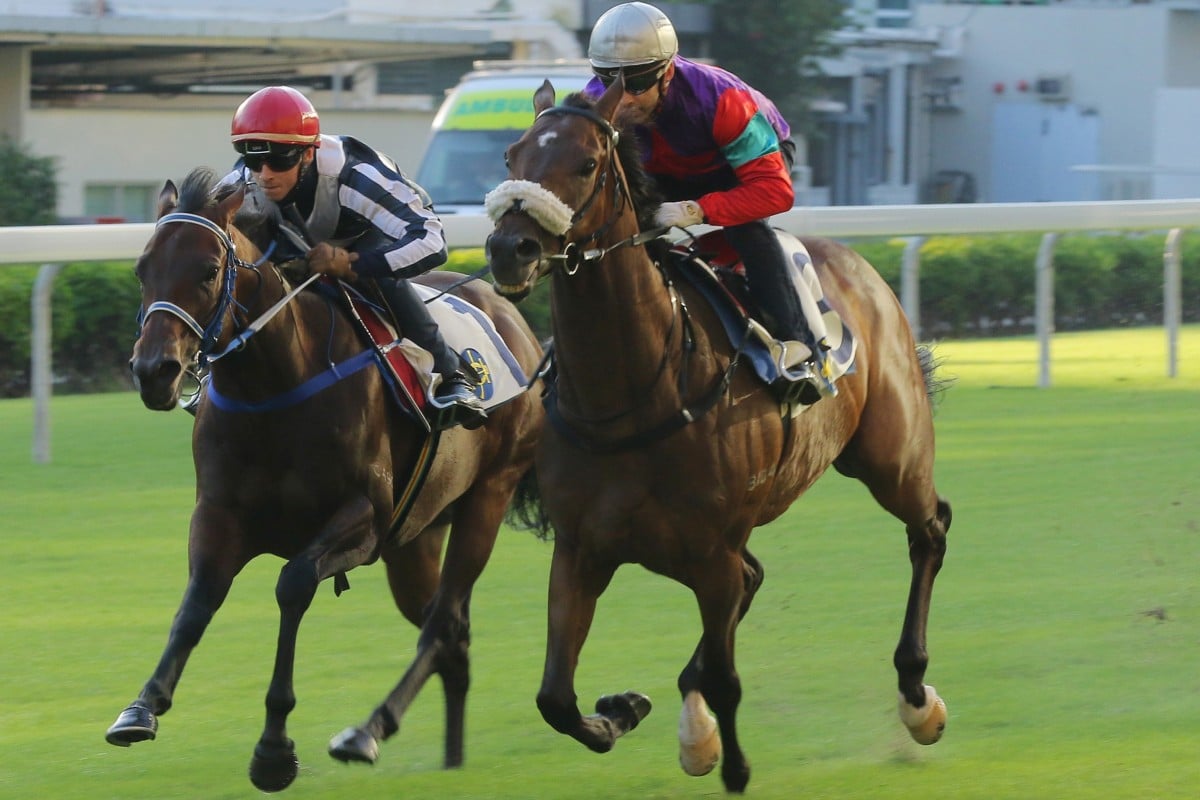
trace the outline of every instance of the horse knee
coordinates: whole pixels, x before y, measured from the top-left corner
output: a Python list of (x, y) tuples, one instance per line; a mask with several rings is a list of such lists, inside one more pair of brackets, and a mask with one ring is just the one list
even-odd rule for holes
[(935, 515), (919, 525), (908, 526), (906, 530), (908, 536), (910, 556), (915, 561), (932, 557), (939, 566), (946, 551), (946, 536), (950, 520), (950, 506), (940, 499)]
[(937, 504), (937, 518), (941, 526), (941, 531), (943, 536), (947, 533), (951, 526), (952, 518), (952, 509), (950, 503), (943, 498), (939, 497)]
[(281, 570), (275, 591), (277, 603), (281, 609), (295, 609), (302, 612), (307, 610), (316, 592), (318, 581), (315, 564), (303, 559), (293, 559), (285, 564)]
[(186, 601), (177, 614), (173, 622), (171, 637), (183, 648), (191, 649), (197, 646), (213, 616), (212, 610)]

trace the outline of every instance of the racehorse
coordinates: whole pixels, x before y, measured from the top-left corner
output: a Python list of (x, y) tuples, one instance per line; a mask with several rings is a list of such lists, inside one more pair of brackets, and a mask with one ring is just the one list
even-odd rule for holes
[(624, 82), (618, 80), (596, 101), (572, 94), (558, 107), (549, 81), (535, 93), (536, 121), (506, 153), (511, 177), (487, 198), (495, 225), (487, 246), (496, 291), (518, 300), (549, 273), (555, 382), (547, 395), (548, 424), (539, 444), (537, 462), (542, 507), (554, 532), (546, 658), (537, 703), (547, 723), (597, 752), (608, 751), (650, 711), (650, 700), (636, 691), (600, 697), (594, 714), (582, 715), (576, 703), (574, 673), (600, 597), (620, 564), (634, 563), (686, 585), (696, 595), (703, 627), (702, 639), (676, 681), (683, 701), (680, 725), (681, 764), (688, 774), (706, 774), (722, 759), (721, 777), (727, 791), (743, 792), (751, 771), (738, 741), (735, 718), (742, 691), (734, 659), (735, 632), (763, 579), (763, 567), (746, 547), (752, 530), (780, 516), (829, 466), (864, 483), (879, 504), (906, 525), (912, 580), (894, 662), (898, 675), (900, 716), (915, 740), (928, 745), (939, 739), (946, 720), (945, 704), (924, 680), (927, 665), (926, 624), (935, 577), (943, 562), (952, 509), (935, 491), (932, 397), (943, 386), (928, 348), (917, 346), (895, 295), (863, 257), (830, 240), (804, 239), (828, 301), (859, 341), (855, 370), (836, 383), (840, 391), (797, 414), (785, 413), (769, 388), (745, 367), (709, 305), (654, 242), (652, 194), (633, 139), (615, 120)]
[[(144, 318), (130, 364), (142, 400), (149, 409), (170, 410), (178, 404), (185, 374), (201, 355), (211, 359), (211, 382), (196, 415), (192, 444), (198, 497), (190, 523), (188, 582), (160, 662), (138, 696), (108, 731), (108, 742), (122, 746), (156, 737), (159, 716), (168, 710), (186, 662), (243, 566), (261, 553), (285, 558), (275, 590), (281, 617), (274, 669), (266, 697), (266, 722), (249, 767), (251, 782), (265, 792), (285, 789), (297, 776), (298, 762), (285, 722), (295, 703), (293, 675), (297, 630), (321, 580), (333, 576), (337, 593), (348, 586), (344, 572), (382, 558), (395, 604), (404, 617), (421, 629), (416, 655), (406, 675), (363, 727), (349, 729), (330, 743), (330, 754), (341, 760), (375, 762), (379, 741), (397, 732), (401, 716), (431, 674), (441, 676), (446, 706), (445, 767), (463, 763), (465, 702), (469, 681), (469, 603), (472, 587), (488, 560), (509, 501), (531, 466), (543, 416), (538, 400), (527, 390), (493, 411), (481, 428), (442, 430), (431, 450), (431, 433), (392, 401), (380, 370), (372, 368), (368, 348), (329, 295), (306, 290), (283, 302), (292, 286), (279, 268), (267, 261), (232, 220), (243, 200), (244, 187), (214, 198), (215, 174), (203, 168), (190, 172), (179, 191), (169, 180), (159, 197), (158, 223), (135, 268), (141, 285)], [(542, 347), (514, 306), (476, 279), (459, 286), (451, 273), (431, 273), (420, 280), (465, 299), (488, 315), (527, 376), (536, 374)], [(423, 485), (412, 480), (419, 462), (427, 469)], [(252, 323), (274, 307), (278, 314), (262, 325)], [(403, 496), (408, 516), (393, 518)], [(212, 397), (219, 388), (222, 408)]]

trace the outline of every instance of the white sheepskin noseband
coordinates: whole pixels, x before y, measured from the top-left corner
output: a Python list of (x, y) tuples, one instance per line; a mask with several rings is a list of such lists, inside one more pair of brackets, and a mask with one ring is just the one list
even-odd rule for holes
[(484, 204), (486, 212), (494, 222), (519, 203), (520, 210), (528, 214), (541, 226), (550, 233), (559, 236), (565, 235), (572, 223), (573, 210), (549, 190), (535, 182), (524, 180), (507, 180), (485, 195)]

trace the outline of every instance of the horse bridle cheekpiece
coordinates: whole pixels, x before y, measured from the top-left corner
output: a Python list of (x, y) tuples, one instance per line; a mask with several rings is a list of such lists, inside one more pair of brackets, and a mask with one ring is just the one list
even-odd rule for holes
[(546, 116), (573, 115), (584, 117), (598, 126), (607, 136), (610, 153), (605, 169), (596, 181), (589, 196), (578, 210), (574, 210), (541, 184), (525, 180), (511, 180), (503, 182), (485, 196), (485, 210), (494, 223), (509, 212), (523, 212), (562, 242), (562, 253), (546, 258), (549, 263), (561, 262), (567, 274), (574, 274), (582, 264), (597, 261), (613, 249), (631, 244), (642, 243), (658, 236), (659, 230), (626, 240), (608, 248), (583, 249), (584, 245), (598, 240), (615, 222), (621, 210), (619, 202), (613, 207), (612, 217), (581, 241), (567, 241), (568, 234), (590, 209), (606, 186), (611, 174), (617, 199), (631, 202), (616, 168), (614, 152), (619, 140), (619, 133), (610, 122), (589, 109), (570, 106), (553, 106), (540, 112), (534, 122)]
[(144, 327), (149, 316), (155, 312), (169, 313), (182, 321), (200, 338), (199, 361), (202, 366), (208, 360), (222, 332), (223, 321), (229, 306), (235, 302), (233, 295), (238, 266), (250, 266), (237, 258), (235, 245), (228, 233), (217, 224), (202, 216), (176, 211), (160, 217), (155, 226), (156, 230), (169, 223), (181, 223), (197, 225), (215, 234), (225, 248), (224, 283), (222, 294), (212, 318), (206, 326), (202, 326), (194, 317), (181, 307), (168, 301), (155, 301), (139, 313), (139, 327)]

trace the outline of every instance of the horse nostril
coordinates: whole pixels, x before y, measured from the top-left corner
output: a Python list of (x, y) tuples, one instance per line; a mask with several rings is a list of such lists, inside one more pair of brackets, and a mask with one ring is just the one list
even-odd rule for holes
[(518, 242), (515, 250), (515, 254), (519, 262), (524, 263), (532, 263), (540, 260), (542, 251), (540, 243), (536, 239), (526, 238)]
[(174, 359), (166, 359), (158, 361), (135, 358), (129, 361), (130, 370), (135, 381), (138, 385), (154, 383), (169, 385), (183, 372), (182, 364)]
[(157, 373), (157, 377), (165, 383), (173, 383), (178, 376), (182, 373), (182, 365), (177, 360), (168, 360), (160, 364)]

